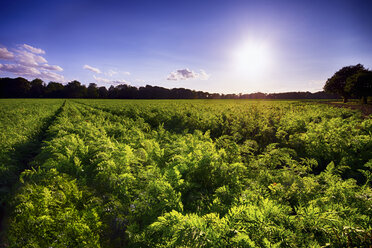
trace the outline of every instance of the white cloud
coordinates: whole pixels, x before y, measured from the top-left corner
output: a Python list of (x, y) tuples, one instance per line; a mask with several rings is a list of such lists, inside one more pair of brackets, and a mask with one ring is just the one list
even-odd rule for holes
[(36, 54), (45, 54), (45, 51), (39, 48), (35, 48), (26, 44), (24, 44), (15, 49), (11, 50), (14, 52), (10, 52), (5, 48), (0, 48), (0, 59), (7, 59), (12, 63), (6, 64), (1, 64), (0, 71), (12, 73), (18, 76), (31, 77), (37, 77), (44, 80), (50, 80), (63, 81), (64, 77), (52, 71), (63, 71), (63, 68), (57, 65), (51, 65), (47, 64), (47, 60), (43, 57)]
[(41, 73), (39, 70), (34, 67), (29, 67), (24, 65), (18, 64), (2, 64), (0, 68), (0, 70), (6, 72), (10, 72), (17, 75), (22, 76), (38, 77)]
[(22, 47), (31, 52), (35, 54), (45, 54), (45, 51), (39, 48), (36, 48), (26, 44), (23, 44)]
[(43, 80), (48, 80), (60, 82), (66, 81), (64, 79), (64, 76), (53, 72), (51, 71), (49, 71), (45, 70), (41, 72), (41, 74), (40, 78), (45, 79)]
[(37, 67), (39, 64), (40, 63), (47, 63), (47, 61), (44, 57), (37, 55), (34, 54), (27, 51), (20, 50), (16, 50), (16, 52), (15, 59), (17, 63), (29, 66), (33, 66)]
[(15, 54), (16, 52), (15, 58), (16, 62), (25, 65), (32, 66), (36, 66), (36, 67), (40, 64), (47, 63), (47, 60), (43, 57), (36, 54), (45, 54), (45, 51), (39, 48), (35, 48), (29, 45), (25, 44), (24, 44), (20, 46), (19, 45), (19, 49), (15, 49)]
[(168, 80), (172, 80), (176, 81), (180, 80), (184, 80), (192, 78), (196, 78), (198, 76), (197, 73), (194, 72), (186, 68), (187, 69), (181, 69), (174, 72), (171, 72), (167, 79)]
[(44, 80), (63, 81), (64, 81), (64, 77), (63, 76), (53, 72), (47, 70), (43, 70), (41, 71), (34, 67), (29, 67), (24, 65), (18, 64), (0, 64), (0, 71), (9, 72), (19, 76), (23, 76), (36, 78), (36, 77)]
[(6, 49), (8, 48), (3, 47), (5, 48), (0, 48), (0, 59), (2, 59), (9, 60), (14, 58), (14, 54), (11, 52)]
[(167, 76), (167, 80), (171, 80), (176, 81), (181, 80), (194, 79), (198, 78), (203, 80), (207, 80), (210, 76), (204, 70), (200, 70), (200, 73), (195, 72), (186, 68), (187, 69), (180, 69), (176, 71), (170, 73), (168, 77)]
[(113, 84), (131, 84), (127, 81), (122, 79), (123, 80), (114, 80), (110, 82)]
[(61, 66), (56, 65), (42, 64), (44, 65), (40, 65), (40, 67), (45, 68), (43, 69), (58, 71), (63, 71), (63, 68), (59, 67)]
[(118, 73), (125, 75), (129, 75), (127, 76), (131, 75), (131, 73), (127, 71), (119, 71), (111, 69), (109, 71), (105, 72), (105, 76), (106, 75), (110, 77), (113, 77), (115, 75), (120, 74)]
[(202, 80), (208, 80), (210, 78), (210, 74), (208, 74), (204, 71), (206, 70), (200, 69), (199, 79), (200, 78)]
[(94, 74), (93, 77), (97, 82), (102, 83), (110, 83), (111, 81), (111, 80), (100, 77), (96, 77)]
[(100, 77), (96, 77), (94, 74), (93, 77), (98, 83), (113, 84), (128, 84), (130, 83), (125, 80), (112, 80)]
[(99, 69), (88, 65), (84, 65), (83, 68), (84, 69), (91, 71), (95, 73), (100, 74), (101, 72)]
[(114, 70), (109, 70), (109, 71), (105, 73), (107, 75), (111, 77), (117, 74), (118, 72)]

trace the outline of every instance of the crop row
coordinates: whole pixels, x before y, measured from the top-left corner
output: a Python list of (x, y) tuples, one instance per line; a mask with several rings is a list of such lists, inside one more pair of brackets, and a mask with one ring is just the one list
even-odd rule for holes
[(63, 102), (62, 100), (32, 100), (9, 99), (5, 100), (0, 100), (0, 161), (0, 213), (2, 220), (4, 208), (9, 199), (13, 186), (18, 180), (19, 175), (28, 165), (28, 164), (39, 151), (41, 139), (44, 130), (47, 126), (51, 119)]
[[(125, 106), (116, 102), (94, 102), (84, 100), (66, 103), (47, 130), (42, 149), (33, 162), (33, 168), (21, 174), (22, 185), (14, 197), (8, 237), (9, 247), (256, 247), (276, 247), (365, 246), (371, 245), (371, 202), (370, 173), (371, 121), (358, 118), (354, 113), (310, 104), (282, 103), (212, 104), (181, 102), (126, 102)], [(347, 172), (357, 173), (354, 180)]]
[(121, 101), (89, 101), (79, 100), (81, 102), (116, 115), (133, 119), (141, 119), (155, 129), (161, 126), (168, 131), (179, 133), (192, 133), (196, 130), (209, 133), (213, 141), (224, 140), (241, 146), (247, 143), (254, 147), (256, 155), (264, 151), (268, 145), (275, 143), (282, 147), (286, 147), (295, 150), (299, 158), (314, 158), (318, 164), (316, 170), (319, 172), (325, 169), (328, 164), (333, 162), (340, 167), (348, 166), (354, 169), (345, 171), (345, 176), (357, 178), (363, 180), (358, 173), (358, 169), (363, 169), (364, 164), (372, 158), (372, 118), (362, 120), (359, 112), (353, 112), (348, 109), (339, 109), (308, 102), (236, 101)]

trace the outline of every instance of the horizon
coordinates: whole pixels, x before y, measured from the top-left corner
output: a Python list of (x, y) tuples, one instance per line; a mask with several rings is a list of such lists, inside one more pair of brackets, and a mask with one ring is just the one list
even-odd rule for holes
[(28, 1), (6, 1), (1, 8), (0, 47), (0, 77), (23, 77), (29, 80), (39, 78), (46, 82), (53, 81), (64, 83), (76, 80), (88, 86), (90, 82), (108, 88), (112, 85), (125, 84), (137, 87), (149, 85), (167, 88), (182, 88), (220, 94), (256, 93), (313, 92), (321, 91), (327, 79), (342, 67), (360, 63), (370, 69), (372, 65), (372, 31), (369, 26), (372, 22), (372, 18), (369, 14), (372, 4), (365, 1), (314, 1), (308, 2), (284, 1), (280, 3), (272, 1), (204, 1), (200, 3), (193, 1), (178, 3), (170, 1), (123, 1), (102, 1), (79, 1), (58, 2)]
[[(322, 89), (318, 91), (294, 91), (272, 92), (266, 92), (258, 91), (246, 93), (240, 92), (226, 93), (222, 93), (205, 91), (201, 91), (188, 88), (180, 87), (167, 88), (162, 86), (147, 84), (139, 86), (136, 86), (125, 83), (114, 85), (104, 85), (100, 86), (95, 83), (91, 83), (94, 84), (97, 89), (101, 87), (105, 87), (108, 91), (111, 87), (117, 88), (118, 86), (127, 85), (131, 87), (135, 87), (138, 91), (140, 88), (153, 87), (153, 88), (157, 87), (168, 90), (180, 89), (189, 90), (195, 92), (199, 92), (211, 94), (228, 95), (238, 95), (236, 96), (243, 95), (241, 96), (248, 95), (260, 94), (271, 95), (279, 94), (294, 93), (309, 93), (313, 94), (320, 93), (331, 94), (333, 93), (328, 93), (326, 92)], [(77, 80), (73, 80), (68, 82), (61, 83), (63, 82), (49, 81), (43, 81), (42, 79), (43, 83), (43, 87), (47, 87), (49, 83), (59, 83), (65, 86), (76, 81), (87, 88), (91, 85)], [(40, 78), (28, 79), (20, 76), (12, 78), (13, 77), (0, 77), (0, 81), (2, 79), (9, 79), (13, 80), (18, 78), (25, 79), (31, 84), (33, 80), (37, 80), (39, 79), (41, 80)]]

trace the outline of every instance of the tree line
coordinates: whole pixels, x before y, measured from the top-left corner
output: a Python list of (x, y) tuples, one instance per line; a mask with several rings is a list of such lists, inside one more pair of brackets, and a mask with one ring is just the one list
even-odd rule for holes
[(126, 84), (120, 84), (116, 86), (111, 85), (108, 89), (103, 86), (99, 87), (94, 83), (90, 83), (88, 87), (76, 80), (70, 82), (65, 85), (57, 82), (52, 82), (46, 83), (38, 78), (31, 81), (21, 77), (15, 78), (0, 78), (0, 98), (80, 98), (123, 99), (337, 99), (342, 97), (345, 103), (351, 98), (360, 98), (362, 103), (367, 103), (367, 99), (372, 96), (372, 72), (360, 64), (343, 67), (330, 78), (326, 82), (322, 91), (313, 93), (309, 92), (264, 93), (260, 92), (247, 94), (226, 94), (212, 93), (181, 88), (175, 88), (169, 89), (157, 86), (148, 85), (141, 87), (137, 87)]
[(322, 99), (339, 98), (334, 94), (326, 93), (322, 91), (314, 93), (308, 92), (265, 93), (260, 92), (247, 94), (228, 94), (210, 93), (201, 91), (197, 91), (183, 88), (177, 88), (169, 89), (157, 86), (147, 85), (143, 87), (136, 87), (126, 84), (122, 84), (115, 86), (110, 86), (108, 89), (103, 86), (99, 87), (94, 83), (90, 83), (88, 87), (75, 80), (70, 82), (65, 85), (57, 82), (52, 82), (46, 83), (40, 79), (35, 79), (31, 81), (21, 77), (16, 78), (0, 78), (0, 98), (81, 98), (104, 99)]

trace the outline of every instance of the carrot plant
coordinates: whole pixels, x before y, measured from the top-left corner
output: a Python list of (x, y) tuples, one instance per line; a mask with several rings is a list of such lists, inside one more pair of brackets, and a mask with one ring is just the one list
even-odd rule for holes
[(45, 132), (41, 150), (33, 159), (31, 168), (24, 171), (20, 177), (21, 185), (12, 198), (13, 210), (10, 217), (6, 241), (9, 247), (304, 247), (371, 247), (372, 231), (371, 169), (372, 165), (372, 123), (370, 118), (362, 119), (359, 113), (310, 102), (290, 101), (219, 101), (191, 100), (179, 101), (161, 100), (157, 101), (117, 100), (68, 100)]

